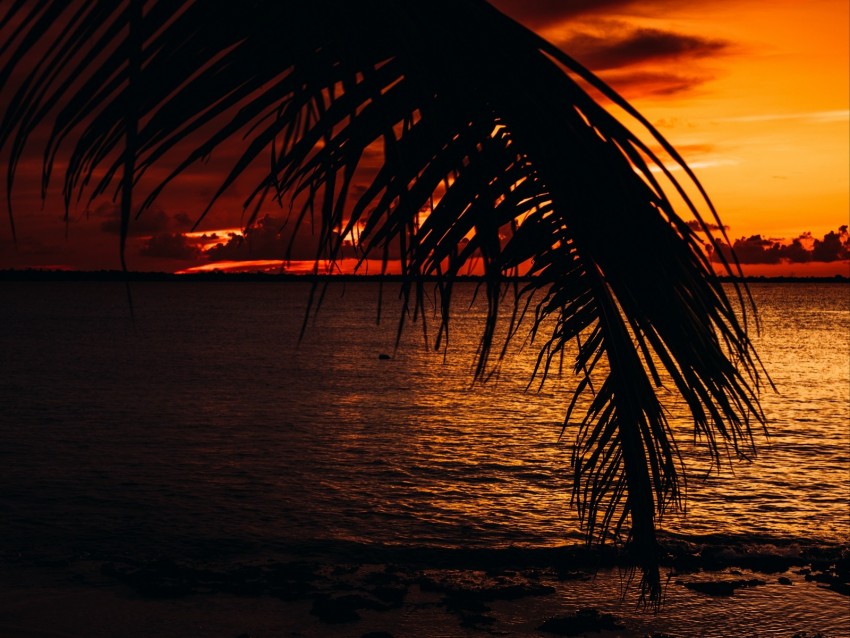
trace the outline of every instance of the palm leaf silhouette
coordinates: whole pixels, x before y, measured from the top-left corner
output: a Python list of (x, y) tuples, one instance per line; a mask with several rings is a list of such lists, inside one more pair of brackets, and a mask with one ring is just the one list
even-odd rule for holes
[[(718, 464), (725, 446), (743, 455), (752, 449), (751, 419), (764, 424), (757, 397), (760, 370), (744, 326), (714, 275), (700, 240), (679, 215), (655, 175), (660, 172), (715, 243), (695, 204), (650, 148), (590, 96), (584, 86), (601, 93), (647, 130), (702, 194), (700, 207), (716, 213), (692, 173), (666, 141), (612, 90), (567, 55), (480, 0), (419, 2), (317, 0), (300, 4), (263, 0), (113, 1), (18, 0), (9, 4), (0, 22), (0, 84), (4, 97), (0, 145), (8, 154), (9, 211), (14, 178), (25, 148), (41, 144), (45, 192), (60, 157), (66, 206), (110, 193), (121, 198), (122, 250), (132, 215), (142, 214), (168, 183), (224, 145), (240, 144), (241, 154), (210, 203), (261, 161), (266, 166), (245, 204), (251, 220), (270, 197), (291, 209), (291, 224), (313, 219), (321, 235), (318, 257), (339, 258), (344, 238), (357, 230), (359, 256), (399, 257), (404, 276), (402, 303), (410, 315), (423, 317), (424, 277), (436, 277), (442, 311), (436, 346), (446, 334), (453, 280), (475, 259), (483, 266), (489, 307), (475, 374), (486, 376), (503, 294), (510, 275), (527, 269), (509, 320), (512, 335), (521, 316), (530, 316), (535, 336), (542, 341), (537, 373), (544, 375), (572, 340), (579, 344), (574, 368), (579, 380), (563, 426), (576, 427), (574, 500), (590, 540), (626, 535), (653, 601), (659, 597), (656, 518), (683, 497), (681, 464), (660, 392), (685, 400), (696, 429)], [(352, 191), (367, 156), (381, 158), (365, 189)], [(573, 421), (578, 396), (593, 392), (588, 410)], [(171, 173), (151, 185), (145, 174), (164, 165)], [(32, 138), (50, 126), (43, 142)]]

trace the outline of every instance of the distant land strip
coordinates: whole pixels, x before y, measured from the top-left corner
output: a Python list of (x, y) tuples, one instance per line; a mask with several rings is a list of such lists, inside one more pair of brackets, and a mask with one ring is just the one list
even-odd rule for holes
[[(399, 282), (406, 280), (403, 275), (306, 274), (210, 271), (197, 273), (179, 274), (160, 272), (145, 272), (112, 270), (83, 271), (79, 270), (13, 269), (0, 270), (0, 282), (158, 282), (180, 281), (179, 282), (311, 282), (321, 281), (364, 282), (374, 281)], [(718, 277), (721, 282), (773, 283), (850, 283), (850, 278), (842, 275), (837, 275), (830, 277), (798, 277), (784, 276), (770, 277), (760, 276), (738, 277)], [(484, 282), (487, 278), (477, 275), (458, 275), (452, 279), (457, 282)], [(502, 282), (529, 281), (530, 277), (501, 277)], [(436, 282), (437, 278), (429, 275), (411, 279), (427, 282)]]

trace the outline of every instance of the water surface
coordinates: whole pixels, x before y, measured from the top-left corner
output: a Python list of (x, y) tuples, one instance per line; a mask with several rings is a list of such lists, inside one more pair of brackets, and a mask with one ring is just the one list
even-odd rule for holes
[[(575, 380), (570, 372), (551, 375), (541, 390), (526, 390), (538, 350), (519, 338), (502, 364), (498, 376), (481, 385), (471, 381), (484, 306), (472, 300), (472, 287), (460, 287), (448, 350), (439, 353), (425, 347), (421, 325), (409, 326), (395, 350), (395, 323), (400, 305), (389, 292), (382, 325), (376, 326), (376, 284), (332, 285), (321, 311), (298, 342), (309, 284), (172, 282), (134, 284), (136, 321), (130, 321), (122, 285), (105, 283), (2, 283), (0, 350), (5, 370), (0, 381), (0, 472), (3, 544), (9, 550), (104, 556), (257, 557), (321, 547), (545, 548), (581, 542), (582, 534), (570, 502), (572, 430), (559, 437)], [(755, 345), (778, 390), (761, 395), (771, 434), (755, 433), (759, 454), (750, 463), (734, 460), (707, 475), (707, 459), (688, 450), (692, 425), (672, 408), (691, 474), (687, 515), (669, 515), (661, 527), (680, 538), (730, 547), (833, 545), (847, 542), (850, 397), (850, 300), (846, 285), (755, 284), (752, 289), (763, 323)]]

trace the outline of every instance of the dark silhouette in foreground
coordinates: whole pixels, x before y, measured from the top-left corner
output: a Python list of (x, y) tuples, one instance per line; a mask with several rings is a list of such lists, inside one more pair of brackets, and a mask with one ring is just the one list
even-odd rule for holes
[[(727, 447), (743, 456), (754, 452), (750, 420), (765, 422), (757, 400), (760, 370), (746, 332), (745, 292), (738, 291), (743, 323), (714, 275), (699, 238), (663, 192), (673, 188), (716, 250), (717, 244), (698, 208), (723, 230), (710, 203), (687, 165), (658, 133), (614, 92), (566, 54), (480, 0), (358, 3), (324, 0), (306, 3), (130, 0), (81, 2), (11, 2), (0, 22), (0, 85), (4, 97), (0, 146), (8, 155), (9, 216), (14, 179), (25, 149), (35, 145), (44, 152), (44, 189), (60, 167), (66, 203), (110, 195), (121, 201), (121, 257), (130, 225), (184, 169), (223, 148), (240, 150), (213, 201), (241, 176), (255, 176), (255, 188), (246, 199), (247, 225), (276, 199), (296, 226), (313, 222), (320, 239), (316, 259), (340, 256), (346, 238), (354, 238), (357, 255), (399, 260), (404, 274), (402, 301), (407, 315), (424, 323), (425, 287), (435, 287), (441, 311), (434, 347), (444, 344), (454, 281), (474, 262), (480, 266), (489, 309), (476, 370), (479, 379), (489, 374), (497, 321), (507, 321), (511, 337), (524, 319), (541, 350), (535, 375), (544, 377), (571, 340), (577, 343), (575, 396), (566, 398), (564, 429), (575, 435), (573, 497), (589, 540), (622, 540), (643, 572), (643, 585), (653, 601), (660, 600), (656, 519), (683, 499), (682, 465), (659, 391), (689, 405), (695, 431), (718, 465)], [(599, 104), (606, 99), (662, 149), (660, 157)], [(664, 163), (676, 162), (703, 199), (692, 203)], [(508, 289), (515, 292), (513, 311), (501, 318), (500, 300)], [(165, 179), (150, 177), (153, 169), (167, 168)], [(376, 170), (364, 161), (379, 158)]]

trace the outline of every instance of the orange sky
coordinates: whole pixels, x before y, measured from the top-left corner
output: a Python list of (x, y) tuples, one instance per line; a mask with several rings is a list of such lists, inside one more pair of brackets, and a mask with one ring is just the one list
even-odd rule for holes
[[(847, 241), (846, 234), (823, 238), (849, 222), (850, 206), (850, 131), (848, 109), (850, 66), (850, 9), (846, 0), (772, 0), (704, 0), (693, 2), (608, 0), (564, 2), (552, 0), (496, 0), (494, 5), (532, 28), (596, 71), (635, 105), (681, 151), (711, 195), (732, 240), (761, 235), (741, 247), (751, 259), (778, 263), (744, 265), (749, 274), (850, 275), (848, 261), (799, 263), (791, 240), (804, 236), (797, 244), (810, 252), (818, 241), (817, 255), (829, 255), (829, 247)], [(114, 207), (103, 205), (85, 213), (77, 211), (66, 237), (58, 198), (48, 199), (41, 212), (33, 211), (37, 184), (25, 168), (14, 197), (19, 242), (13, 246), (7, 222), (0, 225), (0, 268), (32, 267), (113, 268), (118, 267)], [(214, 165), (195, 169), (137, 228), (129, 247), (129, 268), (136, 270), (183, 270), (209, 266), (214, 254), (203, 254), (202, 249), (213, 244), (182, 236), (205, 203), (219, 175), (210, 170)], [(242, 222), (240, 185), (236, 185), (200, 228), (228, 245), (229, 233)], [(222, 260), (242, 259), (233, 244), (218, 253)]]
[[(517, 0), (500, 0), (499, 4), (598, 73), (632, 102), (682, 153), (710, 193), (732, 240), (757, 235), (785, 243), (807, 232), (818, 239), (850, 222), (850, 37), (850, 4), (843, 0), (776, 0), (768, 3), (758, 0), (707, 0), (686, 3), (651, 0), (643, 2), (605, 1), (603, 11), (559, 16), (554, 2), (551, 15), (539, 20)], [(745, 267), (753, 274), (850, 274), (850, 265), (845, 261), (832, 263), (785, 263)], [(594, 45), (613, 42), (620, 55), (600, 55)]]

